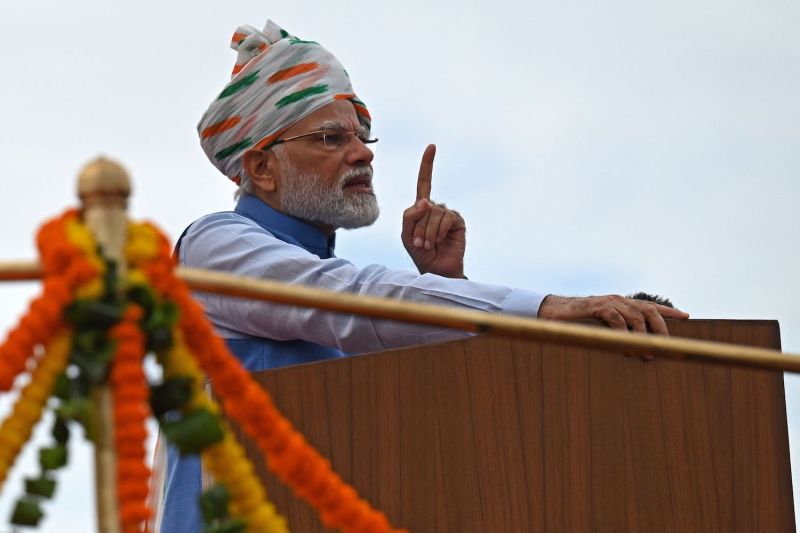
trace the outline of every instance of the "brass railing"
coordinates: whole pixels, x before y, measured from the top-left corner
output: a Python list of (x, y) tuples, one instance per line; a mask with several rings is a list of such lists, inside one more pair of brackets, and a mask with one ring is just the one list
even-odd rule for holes
[[(788, 372), (800, 372), (800, 355), (749, 346), (628, 332), (571, 323), (549, 321), (508, 315), (494, 314), (371, 296), (342, 293), (268, 280), (241, 277), (220, 272), (182, 267), (178, 267), (178, 275), (194, 290), (241, 298), (248, 298), (280, 304), (299, 306), (405, 322), (449, 327), (472, 332), (512, 336), (557, 343), (588, 346), (634, 354), (647, 354), (676, 359), (690, 359), (725, 364), (744, 365)], [(41, 276), (39, 265), (34, 262), (17, 261), (13, 262), (0, 262), (0, 281), (38, 280)]]

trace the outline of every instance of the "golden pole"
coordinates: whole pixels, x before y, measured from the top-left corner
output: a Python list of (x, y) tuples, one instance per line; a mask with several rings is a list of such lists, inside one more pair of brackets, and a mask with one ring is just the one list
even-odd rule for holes
[(40, 280), (43, 274), (39, 263), (31, 261), (0, 261), (0, 281), (33, 281)]
[(627, 332), (571, 323), (540, 320), (510, 315), (496, 314), (347, 293), (340, 293), (264, 280), (239, 277), (224, 273), (181, 267), (178, 274), (194, 289), (199, 291), (327, 310), (414, 323), (437, 325), (475, 332), (507, 335), (563, 344), (575, 344), (631, 353), (651, 354), (680, 359), (686, 358), (759, 367), (800, 373), (800, 356), (782, 353), (774, 350), (706, 341)]
[[(225, 273), (182, 267), (177, 273), (194, 290), (238, 297), (401, 321), (450, 327), (469, 331), (521, 337), (563, 344), (574, 344), (597, 347), (629, 353), (644, 353), (679, 359), (684, 358), (720, 363), (751, 366), (789, 372), (800, 372), (800, 356), (769, 349), (715, 342), (625, 332), (571, 323), (558, 322), (495, 314), (367, 296), (335, 292), (265, 280), (239, 277)], [(37, 264), (32, 262), (0, 263), (0, 279), (33, 280), (40, 278)]]
[[(120, 165), (101, 157), (87, 165), (80, 174), (78, 180), (78, 194), (82, 202), (82, 217), (101, 247), (103, 257), (116, 263), (119, 290), (123, 290), (122, 284), (125, 277), (126, 264), (124, 254), (124, 249), (127, 236), (127, 200), (131, 190), (129, 177)], [(121, 533), (116, 488), (116, 455), (114, 441), (113, 401), (110, 384), (94, 385), (91, 393), (95, 419), (95, 469), (98, 530), (104, 533)]]

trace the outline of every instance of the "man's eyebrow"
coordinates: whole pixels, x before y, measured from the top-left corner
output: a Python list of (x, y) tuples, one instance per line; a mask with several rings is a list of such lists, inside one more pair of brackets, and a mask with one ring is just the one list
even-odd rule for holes
[(347, 127), (342, 123), (338, 121), (332, 120), (328, 120), (319, 124), (316, 129), (321, 130), (347, 129)]
[[(332, 120), (328, 120), (321, 123), (317, 126), (316, 130), (343, 130), (350, 131), (351, 126), (339, 121)], [(366, 129), (360, 124), (355, 130), (356, 132), (361, 133), (366, 133)]]

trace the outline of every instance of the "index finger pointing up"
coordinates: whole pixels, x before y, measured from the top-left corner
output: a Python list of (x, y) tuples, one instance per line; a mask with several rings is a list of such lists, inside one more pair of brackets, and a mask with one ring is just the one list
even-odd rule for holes
[(425, 199), (430, 200), (433, 164), (436, 150), (436, 146), (433, 144), (429, 144), (426, 148), (423, 154), (418, 175), (417, 192), (416, 200)]

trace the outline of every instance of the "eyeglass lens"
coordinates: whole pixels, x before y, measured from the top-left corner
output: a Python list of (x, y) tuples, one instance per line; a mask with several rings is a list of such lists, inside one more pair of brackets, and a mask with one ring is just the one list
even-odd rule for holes
[(323, 142), (326, 147), (332, 149), (340, 149), (349, 143), (352, 139), (352, 137), (356, 137), (363, 143), (368, 144), (376, 141), (369, 138), (367, 135), (360, 132), (341, 130), (335, 130), (333, 131), (327, 131), (323, 132)]

